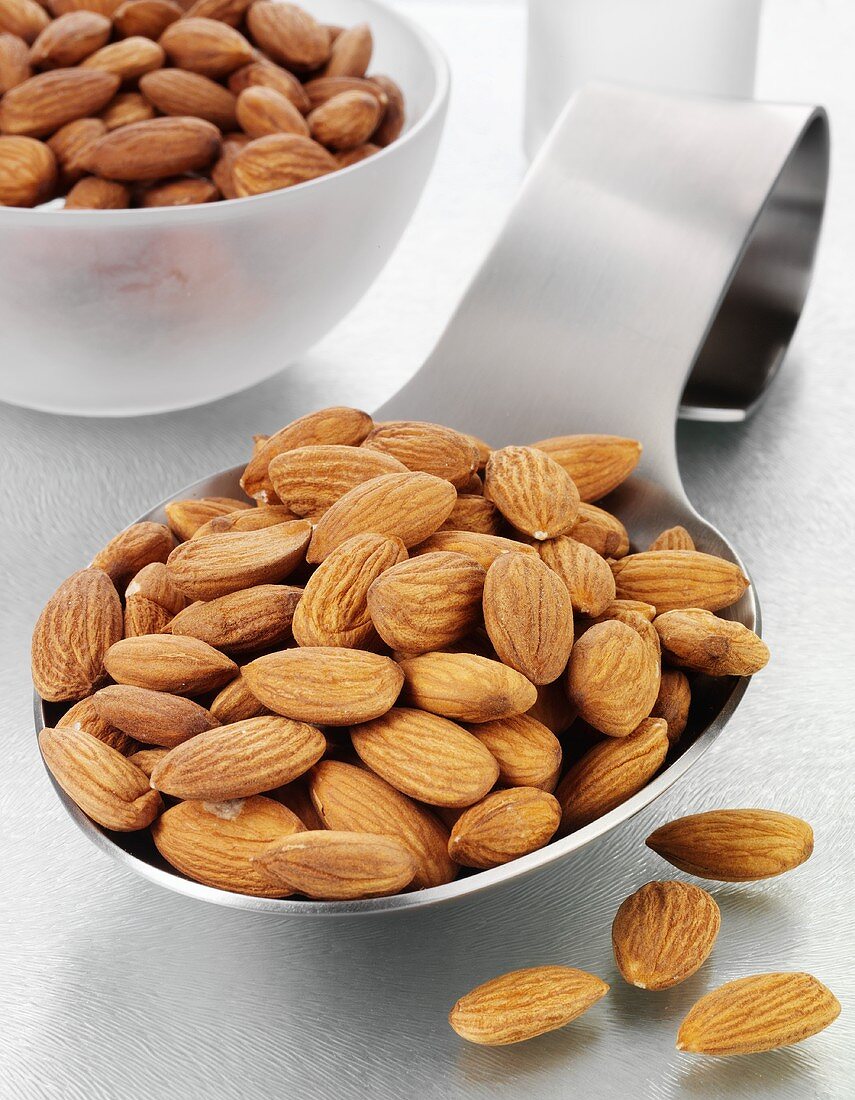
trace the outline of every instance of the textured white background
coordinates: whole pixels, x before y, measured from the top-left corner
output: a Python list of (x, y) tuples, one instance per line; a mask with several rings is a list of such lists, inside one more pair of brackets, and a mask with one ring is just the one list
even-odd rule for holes
[[(354, 313), (306, 360), (263, 386), (208, 408), (140, 421), (86, 422), (0, 408), (0, 470), (3, 489), (0, 738), (0, 1097), (128, 1100), (174, 1096), (223, 1098), (482, 1097), (851, 1097), (855, 1075), (853, 936), (853, 591), (851, 572), (855, 495), (852, 262), (855, 245), (855, 7), (850, 0), (767, 0), (759, 91), (768, 98), (823, 102), (830, 108), (835, 142), (831, 204), (813, 293), (788, 363), (761, 413), (747, 426), (681, 426), (679, 451), (688, 490), (699, 510), (725, 531), (749, 564), (760, 595), (773, 661), (749, 691), (730, 726), (688, 778), (638, 818), (570, 863), (474, 903), (349, 923), (290, 921), (204, 906), (145, 884), (94, 851), (59, 807), (41, 767), (33, 737), (27, 664), (31, 624), (48, 593), (128, 520), (188, 481), (243, 459), (252, 432), (273, 429), (311, 407), (335, 401), (375, 407), (420, 363), (502, 219), (524, 168), (519, 142), (524, 21), (518, 3), (413, 3), (405, 5), (434, 32), (450, 55), (455, 81), (450, 119), (438, 165), (414, 223), (387, 271)], [(642, 846), (650, 827), (680, 813), (721, 805), (758, 805), (799, 812), (816, 826), (816, 854), (804, 868), (762, 885), (713, 887), (723, 913), (722, 935), (709, 964), (685, 985), (660, 995), (631, 990), (616, 976), (607, 934), (613, 912), (626, 893), (668, 869)], [(693, 1060), (672, 1050), (677, 1023), (694, 999), (712, 985), (747, 973), (776, 969), (808, 969), (833, 987), (845, 1008), (834, 1028), (799, 1048), (737, 1060)], [(518, 1048), (493, 1051), (465, 1046), (448, 1029), (444, 1015), (459, 993), (506, 968), (548, 962), (578, 964), (614, 982), (610, 996), (576, 1025)]]

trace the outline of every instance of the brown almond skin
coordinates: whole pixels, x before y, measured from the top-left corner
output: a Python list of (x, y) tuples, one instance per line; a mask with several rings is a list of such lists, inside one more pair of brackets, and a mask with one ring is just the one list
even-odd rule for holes
[(468, 731), (478, 738), (496, 759), (500, 767), (499, 782), (506, 787), (536, 787), (551, 793), (557, 784), (562, 762), (561, 744), (551, 730), (528, 713), (470, 726)]
[(542, 561), (561, 578), (568, 591), (573, 611), (581, 615), (597, 617), (615, 600), (616, 590), (614, 578), (607, 562), (592, 548), (568, 536), (559, 537), (534, 544)]
[(125, 592), (124, 637), (132, 637), (166, 632), (175, 615), (185, 607), (186, 599), (175, 587), (169, 578), (166, 565), (156, 561), (140, 570), (128, 585)]
[(566, 470), (576, 484), (583, 502), (592, 502), (600, 499), (622, 484), (637, 466), (642, 450), (641, 444), (634, 440), (608, 435), (583, 434), (556, 437), (540, 441), (531, 445), (547, 453)]
[(307, 562), (320, 563), (337, 546), (354, 535), (368, 531), (400, 538), (407, 548), (421, 542), (438, 529), (451, 512), (456, 499), (454, 487), (448, 482), (426, 473), (403, 473), (384, 475), (358, 485), (333, 505), (324, 515), (315, 528), (307, 555)]
[(299, 721), (338, 726), (367, 721), (383, 714), (395, 703), (403, 683), (403, 673), (397, 664), (388, 658), (359, 650), (334, 647), (310, 647), (284, 651), (259, 658), (243, 668), (242, 675), (250, 691), (270, 710)]
[(204, 204), (220, 199), (220, 191), (211, 180), (194, 177), (180, 177), (146, 189), (139, 204), (144, 208), (185, 206)]
[(211, 600), (252, 586), (283, 581), (303, 561), (311, 533), (311, 524), (300, 519), (253, 531), (234, 531), (193, 539), (177, 547), (170, 555), (167, 564), (170, 579), (187, 598), (193, 600)]
[(394, 836), (404, 844), (415, 862), (416, 870), (412, 883), (417, 890), (451, 882), (457, 875), (457, 867), (448, 855), (448, 831), (434, 815), (405, 796), (384, 780), (365, 769), (335, 760), (321, 760), (309, 773), (309, 791), (312, 803), (320, 819), (322, 828)]
[(144, 96), (136, 92), (126, 92), (118, 94), (102, 112), (100, 117), (109, 131), (138, 122), (150, 120), (155, 117), (155, 109)]
[(707, 892), (692, 884), (674, 881), (649, 882), (623, 901), (617, 912), (612, 925), (612, 942), (616, 963), (627, 983), (643, 989), (662, 990), (678, 984), (697, 972), (711, 953), (720, 928), (721, 919), (718, 905)]
[(696, 546), (690, 533), (681, 524), (662, 531), (651, 543), (647, 550), (695, 550)]
[(386, 147), (398, 138), (403, 130), (405, 122), (405, 110), (403, 93), (398, 85), (388, 77), (383, 75), (371, 74), (370, 80), (386, 98), (386, 106), (380, 122), (371, 139), (373, 143), (381, 147)]
[(463, 1039), (480, 1045), (501, 1046), (526, 1040), (564, 1026), (585, 1012), (608, 992), (609, 986), (594, 975), (562, 966), (540, 966), (510, 972), (478, 986), (456, 1002), (449, 1015), (449, 1024)]
[(384, 453), (351, 446), (333, 445), (315, 445), (299, 447), (275, 456), (269, 463), (268, 472), (275, 493), (295, 514), (317, 522), (332, 504), (358, 485), (384, 474), (406, 472), (406, 467), (395, 458)]
[(72, 120), (97, 114), (113, 97), (120, 85), (120, 78), (115, 74), (102, 71), (71, 68), (38, 74), (9, 90), (0, 101), (0, 131), (8, 134), (44, 138)]
[(63, 582), (51, 597), (40, 615), (33, 632), (31, 653), (33, 682), (39, 695), (47, 701), (74, 701), (89, 695), (106, 676), (105, 663), (106, 653), (122, 636), (122, 613), (118, 594), (106, 573), (99, 569), (89, 568), (76, 573)]
[(115, 684), (103, 688), (92, 697), (92, 704), (100, 718), (136, 741), (161, 747), (171, 748), (199, 734), (220, 726), (219, 722), (208, 710), (187, 698), (163, 692), (126, 685)]
[(237, 96), (249, 86), (263, 86), (272, 88), (284, 95), (303, 115), (310, 110), (310, 102), (304, 87), (293, 74), (269, 61), (264, 61), (254, 61), (232, 73), (228, 79), (228, 89)]
[(813, 833), (811, 827), (799, 818), (772, 810), (752, 809), (710, 811), (681, 818), (660, 827), (647, 838), (646, 845), (674, 866), (697, 877), (719, 881), (753, 881), (780, 875), (804, 863), (813, 852)]
[(697, 609), (674, 610), (658, 616), (653, 622), (668, 660), (677, 665), (715, 676), (749, 676), (761, 670), (768, 662), (770, 654), (768, 648), (758, 635), (739, 622), (724, 620), (708, 611)]
[(457, 721), (472, 722), (490, 721), (526, 712), (535, 703), (537, 696), (536, 688), (524, 675), (501, 663), (475, 654), (465, 653), (431, 652), (401, 661), (400, 665), (406, 679), (402, 698), (410, 705)]
[(369, 533), (355, 536), (338, 546), (317, 569), (308, 582), (294, 615), (293, 630), (296, 641), (302, 646), (339, 646), (347, 648), (370, 647), (377, 639), (369, 610), (368, 595), (377, 579), (407, 558), (407, 551), (400, 539)]
[(162, 67), (165, 62), (164, 50), (156, 43), (140, 35), (104, 46), (89, 56), (81, 64), (82, 68), (100, 70), (118, 74), (123, 82), (137, 79), (143, 74)]
[(486, 629), (498, 656), (507, 665), (521, 673), (536, 686), (556, 681), (566, 669), (573, 643), (574, 623), (570, 596), (560, 577), (535, 556), (510, 552), (499, 557), (487, 572), (484, 585), (483, 608)]
[(259, 716), (270, 712), (249, 690), (242, 673), (226, 685), (215, 697), (210, 705), (210, 710), (213, 716), (222, 724), (228, 724)]
[(211, 123), (224, 131), (237, 129), (236, 97), (228, 90), (209, 77), (179, 69), (159, 69), (141, 76), (140, 89), (148, 100), (162, 113), (169, 116), (195, 116)]
[(559, 680), (551, 684), (537, 687), (538, 697), (536, 703), (526, 712), (527, 716), (531, 717), (541, 723), (557, 736), (567, 731), (578, 716), (578, 712), (568, 699), (563, 685)]
[(48, 24), (48, 16), (41, 6), (33, 0), (6, 0), (0, 10), (0, 30), (18, 36), (28, 43), (32, 43), (38, 35)]
[(666, 725), (661, 719), (645, 719), (629, 737), (600, 742), (586, 752), (565, 774), (558, 786), (556, 796), (562, 805), (562, 834), (581, 828), (614, 809), (642, 789), (655, 774), (665, 760), (669, 746)]
[(186, 16), (169, 25), (159, 39), (159, 44), (177, 68), (217, 79), (225, 76), (253, 60), (253, 47), (237, 30), (218, 20)]
[(406, 561), (385, 570), (371, 585), (367, 594), (367, 608), (377, 633), (393, 650), (413, 655), (445, 647), (465, 636), (479, 623), (486, 571), (475, 561), (466, 555), (438, 552)]
[(122, 587), (144, 567), (155, 562), (165, 563), (175, 546), (175, 542), (169, 529), (163, 524), (146, 521), (131, 525), (110, 541), (93, 559), (91, 567), (103, 569), (118, 587)]
[(26, 42), (16, 34), (6, 33), (0, 33), (0, 95), (33, 76), (29, 61), (29, 50)]
[(49, 146), (33, 138), (20, 136), (0, 136), (0, 206), (30, 208), (50, 199), (53, 195), (57, 184), (57, 165), (55, 157)]
[(96, 12), (81, 10), (63, 15), (46, 26), (33, 43), (30, 52), (30, 63), (34, 66), (46, 69), (70, 67), (78, 64), (105, 45), (109, 38), (111, 30), (110, 20)]
[(160, 795), (150, 789), (148, 779), (136, 766), (114, 749), (85, 731), (68, 728), (42, 729), (39, 735), (39, 744), (46, 764), (57, 783), (85, 814), (105, 828), (123, 832), (146, 828), (163, 809)]
[(218, 20), (234, 27), (238, 26), (250, 4), (251, 0), (197, 0), (187, 6), (186, 17), (191, 18), (197, 17)]
[(476, 560), (486, 571), (500, 555), (511, 552), (536, 554), (534, 548), (505, 537), (478, 533), (462, 530), (439, 530), (412, 549), (411, 557), (440, 551), (466, 554)]
[(138, 746), (135, 740), (112, 725), (101, 716), (94, 702), (95, 696), (88, 696), (71, 706), (56, 723), (56, 728), (68, 728), (85, 731), (125, 756), (129, 756), (137, 750)]
[(113, 644), (105, 655), (104, 664), (109, 675), (118, 683), (177, 694), (196, 695), (221, 687), (237, 674), (237, 666), (227, 657), (200, 640), (163, 634), (157, 634), (123, 639)]
[(187, 541), (204, 524), (218, 516), (226, 515), (238, 510), (249, 510), (252, 506), (250, 501), (228, 498), (203, 498), (173, 501), (165, 505), (165, 510), (169, 527), (180, 541)]
[(330, 149), (341, 151), (353, 149), (367, 142), (376, 128), (382, 116), (382, 110), (375, 95), (361, 91), (348, 91), (334, 97), (311, 111), (306, 120), (313, 138)]
[(556, 537), (571, 529), (577, 519), (580, 500), (578, 490), (569, 475), (547, 455), (537, 449), (522, 447), (507, 447), (492, 452), (485, 471), (485, 492), (512, 526), (539, 541)]
[(64, 210), (118, 209), (125, 209), (131, 206), (131, 193), (128, 187), (120, 183), (89, 176), (81, 179), (72, 187), (65, 199)]
[(757, 1053), (792, 1045), (819, 1033), (831, 1024), (840, 1014), (840, 1004), (828, 988), (810, 974), (793, 972), (754, 975), (732, 981), (709, 992), (695, 1004), (683, 1021), (678, 1032), (677, 1049), (685, 1052), (723, 1056)]
[(626, 737), (650, 714), (658, 694), (660, 682), (660, 667), (657, 652), (631, 627), (614, 619), (593, 625), (574, 644), (567, 670), (568, 696), (583, 718), (598, 730), (612, 737)]
[(82, 9), (92, 10), (111, 18), (122, 0), (47, 0), (47, 7), (53, 15), (57, 17), (70, 11)]
[(629, 551), (630, 545), (627, 530), (618, 518), (608, 512), (592, 504), (581, 501), (579, 510), (579, 514), (575, 523), (569, 532), (570, 537), (592, 548), (603, 557), (618, 558), (625, 556)]
[(661, 718), (667, 722), (669, 740), (673, 745), (679, 740), (687, 725), (691, 703), (691, 688), (688, 678), (682, 671), (671, 669), (662, 669), (660, 690), (650, 716)]
[(364, 77), (369, 65), (373, 49), (373, 40), (371, 30), (366, 22), (344, 29), (332, 43), (329, 60), (324, 69), (324, 76)]
[(307, 81), (303, 86), (307, 99), (307, 106), (306, 110), (313, 109), (346, 91), (361, 91), (373, 94), (385, 113), (389, 101), (388, 96), (375, 79), (341, 76), (320, 76)]
[(441, 717), (410, 708), (395, 707), (379, 718), (351, 728), (351, 736), (355, 750), (368, 767), (398, 790), (412, 798), (436, 806), (463, 807), (477, 802), (491, 789), (498, 777), (498, 763), (477, 739), (460, 727)]
[(291, 133), (309, 137), (309, 126), (303, 116), (288, 98), (275, 89), (261, 85), (251, 85), (238, 95), (236, 105), (236, 116), (241, 129), (254, 139), (270, 134), (279, 133)]
[(291, 782), (307, 771), (326, 751), (326, 738), (313, 726), (277, 716), (260, 716), (200, 733), (172, 749), (153, 771), (150, 782), (153, 787), (178, 798), (220, 801), (260, 794)]
[(458, 489), (465, 487), (478, 468), (479, 455), (476, 447), (469, 436), (441, 425), (417, 421), (393, 421), (377, 426), (362, 444), (362, 448), (393, 456), (411, 471), (428, 473), (449, 481)]
[(232, 165), (232, 177), (237, 197), (246, 197), (292, 186), (312, 180), (336, 170), (338, 166), (331, 154), (320, 144), (308, 137), (298, 134), (275, 133), (256, 138), (237, 154)]
[(278, 840), (303, 831), (303, 825), (289, 809), (274, 799), (256, 796), (247, 799), (223, 803), (188, 801), (178, 803), (159, 817), (152, 827), (152, 835), (159, 852), (172, 866), (191, 879), (221, 890), (261, 897), (286, 897), (290, 892), (290, 888), (271, 883), (254, 861), (256, 856)]
[(749, 581), (736, 564), (715, 556), (694, 551), (674, 550), (658, 550), (629, 555), (612, 564), (618, 598), (640, 600), (654, 605), (659, 613), (685, 608), (696, 608), (717, 611), (729, 606), (738, 600), (749, 585)]
[(166, 748), (158, 747), (139, 749), (128, 756), (129, 761), (141, 770), (149, 779), (154, 769), (161, 760), (167, 755), (170, 750)]
[(454, 508), (441, 529), (464, 531), (490, 535), (498, 535), (501, 529), (501, 518), (495, 506), (481, 495), (459, 493)]
[(240, 654), (255, 651), (284, 642), (290, 636), (294, 611), (303, 595), (303, 590), (297, 587), (280, 585), (261, 585), (223, 596), (211, 601), (196, 603), (179, 612), (171, 622), (170, 629), (172, 634), (199, 638), (215, 648), (231, 654)]
[(330, 55), (330, 43), (328, 31), (310, 15), (295, 5), (284, 3), (272, 3), (267, 0), (257, 0), (250, 8), (247, 14), (247, 24), (252, 38), (269, 58), (294, 72), (312, 71), (325, 63)]
[(561, 820), (561, 806), (552, 795), (538, 788), (517, 787), (488, 794), (483, 800), (465, 810), (457, 820), (451, 831), (448, 848), (450, 856), (459, 864), (482, 869), (498, 866), (537, 850), (548, 843), (558, 828)]
[(157, 118), (123, 127), (108, 134), (98, 142), (92, 153), (92, 166), (95, 173), (106, 178), (131, 182), (151, 180), (180, 174), (205, 168), (216, 159), (220, 148), (220, 134), (216, 127), (203, 119), (188, 117)]
[(401, 841), (393, 837), (341, 831), (307, 831), (277, 841), (255, 859), (269, 879), (291, 886), (292, 890), (320, 900), (354, 900), (398, 893), (412, 881), (416, 867), (413, 857)]
[(181, 18), (183, 14), (182, 8), (171, 0), (125, 0), (116, 10), (112, 21), (119, 36), (123, 38), (135, 36), (142, 36), (156, 41), (170, 24)]
[(214, 517), (197, 530), (192, 537), (196, 538), (211, 534), (224, 533), (228, 531), (255, 531), (299, 518), (283, 505), (269, 505), (236, 511), (223, 515)]

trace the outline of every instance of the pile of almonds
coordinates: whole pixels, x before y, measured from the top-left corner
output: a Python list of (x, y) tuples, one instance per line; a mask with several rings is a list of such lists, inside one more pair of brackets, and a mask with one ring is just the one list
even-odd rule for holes
[(59, 783), (91, 819), (112, 830), (150, 829), (160, 854), (183, 874), (213, 887), (260, 896), (355, 900), (448, 883), (462, 870), (501, 866), (598, 819), (641, 790), (662, 766), (689, 722), (693, 677), (749, 675), (765, 665), (769, 652), (752, 630), (714, 614), (739, 598), (748, 582), (736, 564), (696, 550), (686, 529), (667, 530), (645, 551), (631, 553), (629, 535), (616, 517), (595, 504), (630, 475), (639, 458), (640, 444), (619, 437), (578, 435), (496, 450), (459, 430), (415, 421), (380, 423), (359, 410), (332, 407), (303, 417), (257, 443), (241, 480), (246, 499), (188, 499), (166, 505), (168, 525), (146, 522), (128, 527), (55, 592), (36, 625), (32, 651), (34, 684), (44, 700), (76, 703), (40, 739), (45, 760)]
[(0, 0), (0, 206), (32, 207), (65, 194), (65, 209), (101, 209), (187, 205), (256, 195), (311, 180), (367, 158), (397, 139), (404, 125), (404, 98), (396, 82), (383, 75), (366, 76), (374, 46), (368, 24), (344, 28), (322, 24), (298, 6), (266, 0), (48, 0)]

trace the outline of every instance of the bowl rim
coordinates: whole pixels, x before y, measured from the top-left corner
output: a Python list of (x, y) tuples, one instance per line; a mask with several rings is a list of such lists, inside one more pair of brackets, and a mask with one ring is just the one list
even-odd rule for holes
[[(734, 678), (732, 688), (716, 715), (687, 748), (638, 793), (592, 823), (529, 854), (492, 869), (482, 870), (442, 885), (384, 897), (351, 901), (330, 901), (265, 898), (235, 893), (211, 887), (151, 864), (119, 846), (111, 836), (82, 812), (55, 780), (45, 762), (37, 736), (46, 725), (45, 703), (34, 691), (34, 713), (37, 743), (44, 768), (63, 806), (79, 828), (102, 851), (150, 882), (188, 897), (226, 907), (258, 912), (320, 917), (364, 916), (401, 911), (409, 912), (444, 904), (492, 890), (511, 880), (519, 880), (578, 851), (636, 815), (666, 791), (692, 767), (723, 730), (746, 691), (750, 677)], [(174, 492), (132, 522), (155, 519), (169, 501), (212, 494), (212, 482), (231, 477), (236, 483), (245, 468), (243, 463), (208, 475)], [(761, 634), (761, 609), (752, 583), (741, 598), (748, 599), (756, 633)], [(744, 562), (734, 553), (735, 562), (748, 577)]]
[(252, 210), (260, 204), (283, 201), (283, 196), (306, 192), (307, 188), (322, 186), (382, 160), (400, 151), (426, 129), (444, 109), (448, 99), (451, 78), (448, 59), (434, 37), (415, 20), (382, 0), (359, 0), (364, 4), (379, 11), (405, 28), (424, 49), (434, 76), (434, 94), (419, 119), (392, 142), (370, 157), (311, 180), (285, 188), (256, 195), (186, 206), (108, 210), (82, 210), (48, 209), (0, 206), (0, 227), (20, 223), (27, 217), (33, 218), (29, 228), (83, 225), (91, 227), (95, 222), (128, 227), (160, 224), (160, 217), (200, 220), (221, 216), (225, 210)]

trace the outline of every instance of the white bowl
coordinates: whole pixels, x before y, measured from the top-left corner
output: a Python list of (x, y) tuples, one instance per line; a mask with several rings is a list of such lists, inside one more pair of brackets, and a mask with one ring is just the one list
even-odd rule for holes
[(448, 90), (448, 66), (433, 40), (407, 19), (373, 0), (304, 0), (306, 8), (322, 21), (344, 25), (369, 22), (376, 45), (370, 71), (386, 73), (402, 86), (407, 110), (406, 130), (396, 142), (367, 160), (317, 180), (270, 194), (196, 207), (117, 211), (84, 211), (0, 209), (0, 400), (49, 412), (117, 416), (160, 412), (204, 403), (248, 387), (283, 369), (324, 336), (355, 305), (385, 265), (409, 220), (431, 169), (444, 121)]

